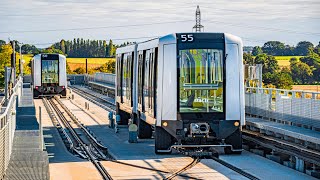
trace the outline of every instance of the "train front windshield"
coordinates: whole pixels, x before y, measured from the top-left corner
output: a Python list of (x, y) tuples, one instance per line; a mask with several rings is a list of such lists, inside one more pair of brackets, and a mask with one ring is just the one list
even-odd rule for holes
[(223, 112), (223, 68), (223, 50), (215, 49), (186, 49), (182, 50), (179, 50), (179, 91), (179, 113), (198, 113), (219, 112)]
[(59, 83), (59, 81), (58, 76), (59, 78), (58, 69), (59, 61), (57, 60), (42, 60), (42, 75), (41, 73), (42, 84), (55, 84)]

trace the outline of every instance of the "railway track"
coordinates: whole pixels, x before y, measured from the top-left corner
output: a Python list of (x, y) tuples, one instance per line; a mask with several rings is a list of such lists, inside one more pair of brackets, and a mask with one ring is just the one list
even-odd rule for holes
[[(170, 174), (170, 175), (163, 179), (172, 179), (178, 176), (183, 177), (190, 179), (198, 179), (187, 175), (183, 175), (182, 173), (193, 167), (198, 164), (201, 160), (201, 158), (197, 157), (192, 157), (193, 161), (189, 164), (174, 172), (163, 171), (151, 168), (148, 168), (131, 164), (118, 161), (113, 159), (108, 161), (120, 164), (139, 168), (143, 169), (147, 169), (147, 170), (160, 172)], [(91, 98), (89, 97), (94, 97), (91, 102), (92, 102), (101, 107), (105, 106), (104, 105), (100, 103), (106, 102), (111, 105), (114, 106), (114, 104), (100, 97), (93, 95), (88, 92), (87, 92), (73, 86), (72, 90), (84, 98), (90, 100)], [(220, 159), (217, 157), (213, 156), (209, 158), (234, 171), (243, 176), (249, 178), (247, 179), (255, 180), (259, 180), (259, 178), (258, 178), (253, 175), (244, 171), (239, 168), (232, 165), (227, 162)]]
[[(62, 104), (60, 100), (56, 98), (52, 98), (50, 99), (44, 98), (43, 101), (48, 112), (54, 124), (59, 130), (67, 140), (69, 149), (77, 154), (81, 157), (88, 159), (94, 165), (101, 175), (105, 180), (112, 180), (111, 176), (106, 170), (99, 160), (103, 159), (107, 159), (107, 155), (105, 155), (107, 148), (100, 144), (79, 122), (66, 107)], [(74, 128), (79, 127), (86, 136), (84, 137), (79, 135), (80, 132)]]
[(258, 132), (251, 131), (249, 130), (243, 129), (243, 139), (254, 143), (266, 148), (274, 150), (278, 152), (292, 156), (295, 156), (300, 158), (307, 162), (309, 162), (317, 165), (320, 166), (320, 152), (315, 150), (309, 149), (301, 145), (291, 142), (280, 139), (273, 137), (264, 135)]
[(94, 103), (104, 109), (110, 112), (111, 111), (115, 111), (115, 105), (114, 103), (102, 98), (89, 93), (89, 92), (84, 91), (76, 87), (71, 87), (72, 91), (76, 92), (77, 94), (86, 99)]

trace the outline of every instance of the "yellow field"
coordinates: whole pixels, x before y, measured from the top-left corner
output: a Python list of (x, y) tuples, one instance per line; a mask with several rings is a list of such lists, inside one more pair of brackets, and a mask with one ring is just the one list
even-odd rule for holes
[(292, 90), (298, 90), (309, 91), (316, 92), (320, 92), (320, 85), (293, 85), (292, 88)]
[(302, 57), (304, 56), (274, 56), (276, 60), (277, 60), (280, 67), (290, 66), (290, 59), (295, 57), (295, 58), (299, 59), (298, 60)]
[(115, 58), (71, 58), (67, 58), (67, 62), (69, 63), (76, 64), (82, 63), (85, 64), (86, 60), (87, 59), (88, 59), (88, 64), (100, 64), (100, 65), (104, 64), (110, 60), (115, 60)]
[[(70, 68), (71, 71), (73, 71), (78, 68), (80, 67), (85, 69), (85, 63), (69, 63), (68, 61), (68, 64)], [(88, 63), (88, 70), (91, 69), (97, 68), (101, 66), (103, 64), (94, 64)]]

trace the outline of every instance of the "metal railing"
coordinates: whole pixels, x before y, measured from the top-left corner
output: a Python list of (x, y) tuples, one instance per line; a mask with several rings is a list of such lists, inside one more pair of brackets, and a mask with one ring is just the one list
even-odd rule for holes
[(20, 76), (17, 82), (16, 86), (13, 88), (11, 97), (9, 98), (8, 103), (5, 107), (2, 107), (3, 111), (4, 112), (0, 114), (0, 179), (2, 179), (8, 166), (12, 149), (14, 134), (16, 126), (16, 108), (17, 102), (20, 100), (21, 91), (22, 83), (22, 79)]
[(245, 110), (247, 115), (253, 115), (269, 119), (282, 121), (287, 122), (294, 125), (303, 126), (310, 128), (320, 129), (320, 92), (313, 92), (293, 90), (288, 90), (265, 88), (259, 88), (247, 87), (245, 97)]
[(98, 82), (106, 83), (108, 84), (115, 85), (115, 83), (116, 75), (111, 73), (103, 73), (99, 72), (92, 75), (86, 75), (85, 80), (85, 82), (93, 81)]

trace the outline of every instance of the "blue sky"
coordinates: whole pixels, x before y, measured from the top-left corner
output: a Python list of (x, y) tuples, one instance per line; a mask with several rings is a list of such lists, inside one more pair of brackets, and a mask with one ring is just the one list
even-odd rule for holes
[[(57, 42), (63, 39), (69, 40), (75, 37), (81, 37), (87, 39), (114, 39), (115, 43), (120, 43), (124, 41), (141, 41), (146, 39), (139, 37), (150, 37), (163, 35), (176, 32), (190, 32), (195, 22), (194, 17), (196, 5), (200, 5), (202, 16), (202, 23), (205, 27), (205, 32), (226, 32), (234, 34), (243, 38), (245, 45), (260, 45), (269, 40), (278, 40), (291, 45), (296, 45), (299, 41), (306, 40), (316, 44), (320, 41), (320, 0), (270, 0), (266, 1), (262, 0), (246, 0), (242, 1), (238, 0), (231, 1), (221, 0), (209, 1), (199, 0), (195, 1), (181, 0), (156, 0), (129, 0), (125, 1), (119, 0), (93, 0), (89, 1), (79, 0), (2, 0), (0, 2), (0, 39), (6, 40), (11, 39), (16, 39), (21, 42), (35, 44), (39, 47), (46, 47), (49, 43)], [(129, 38), (141, 38), (139, 39), (127, 39)]]

